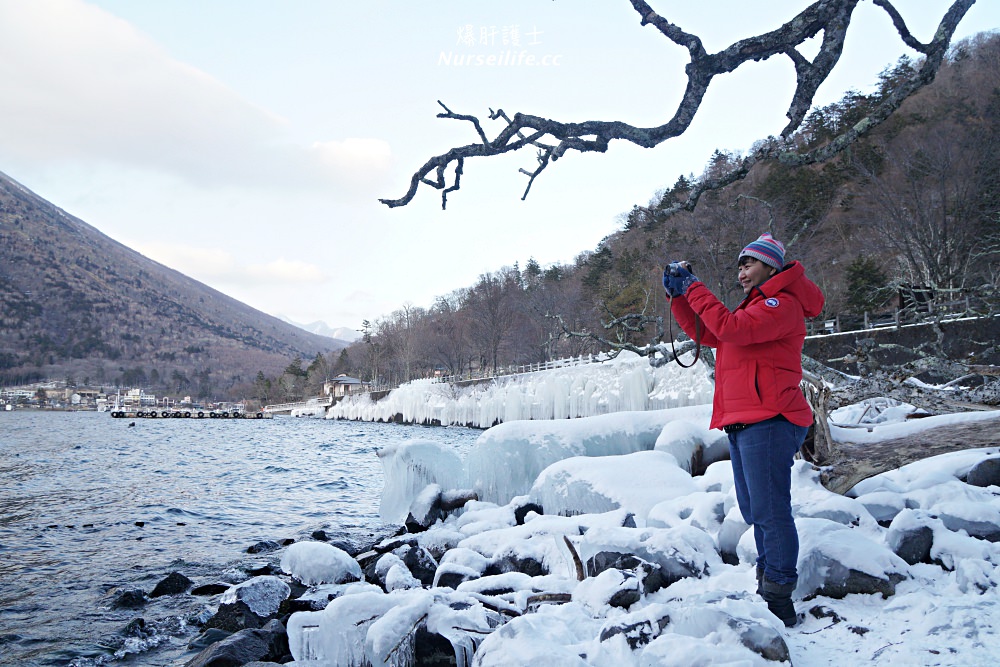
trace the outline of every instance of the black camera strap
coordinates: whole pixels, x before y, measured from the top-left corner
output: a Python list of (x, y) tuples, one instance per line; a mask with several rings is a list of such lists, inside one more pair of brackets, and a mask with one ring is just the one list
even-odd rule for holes
[(693, 361), (689, 364), (685, 364), (680, 361), (678, 354), (674, 345), (674, 337), (672, 327), (672, 308), (673, 295), (668, 295), (668, 302), (671, 312), (671, 316), (668, 317), (668, 333), (671, 343), (671, 348), (674, 357), (674, 361), (682, 368), (692, 368), (698, 361), (700, 356), (701, 340), (704, 326), (699, 316), (695, 312), (695, 335), (694, 340), (696, 347), (695, 355)]

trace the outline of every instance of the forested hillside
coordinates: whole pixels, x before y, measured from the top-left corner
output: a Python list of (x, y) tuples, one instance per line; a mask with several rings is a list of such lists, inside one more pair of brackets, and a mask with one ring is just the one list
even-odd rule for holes
[[(695, 211), (664, 216), (662, 210), (681, 197), (700, 179), (710, 178), (739, 156), (719, 146), (702, 174), (664, 175), (664, 187), (645, 202), (622, 202), (621, 229), (567, 265), (540, 266), (532, 259), (483, 274), (474, 285), (456, 290), (426, 307), (407, 306), (367, 323), (366, 339), (341, 352), (332, 369), (390, 384), (438, 372), (449, 373), (533, 363), (607, 348), (592, 338), (565, 335), (567, 331), (592, 333), (614, 342), (650, 343), (656, 333), (649, 324), (640, 331), (608, 324), (629, 314), (666, 315), (661, 279), (664, 262), (685, 258), (693, 263), (696, 274), (732, 307), (743, 295), (736, 285), (736, 255), (746, 243), (769, 229), (787, 245), (786, 260), (800, 259), (828, 297), (821, 319), (893, 313), (900, 286), (929, 288), (938, 302), (964, 300), (981, 310), (995, 307), (1000, 281), (1000, 35), (991, 32), (954, 45), (933, 83), (909, 99), (891, 118), (849, 150), (821, 165), (791, 168), (775, 162), (759, 163), (744, 180), (703, 197)], [(917, 63), (903, 59), (883, 73), (870, 92), (849, 91), (840, 102), (812, 111), (794, 139), (804, 147), (820, 146), (865, 115)]]
[(21, 384), (45, 379), (64, 380), (80, 384), (141, 387), (182, 396), (240, 398), (250, 395), (257, 373), (279, 374), (294, 356), (308, 359), (343, 346), (334, 339), (312, 334), (254, 309), (127, 248), (27, 190), (4, 174), (0, 174), (0, 385)]

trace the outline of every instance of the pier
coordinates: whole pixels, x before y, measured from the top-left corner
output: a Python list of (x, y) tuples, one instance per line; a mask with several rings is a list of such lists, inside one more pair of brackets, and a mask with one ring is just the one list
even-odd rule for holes
[(184, 409), (186, 410), (157, 409), (151, 408), (147, 410), (138, 410), (130, 409), (126, 410), (116, 409), (110, 411), (111, 417), (116, 418), (166, 419), (173, 418), (202, 419), (270, 419), (274, 416), (267, 411), (249, 412), (222, 410)]

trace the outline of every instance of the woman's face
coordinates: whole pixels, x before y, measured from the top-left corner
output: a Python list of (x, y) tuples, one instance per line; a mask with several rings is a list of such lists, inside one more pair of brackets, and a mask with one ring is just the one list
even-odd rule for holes
[(760, 285), (777, 272), (777, 270), (755, 258), (751, 257), (742, 257), (739, 262), (739, 267), (738, 280), (745, 294), (749, 294), (753, 288)]

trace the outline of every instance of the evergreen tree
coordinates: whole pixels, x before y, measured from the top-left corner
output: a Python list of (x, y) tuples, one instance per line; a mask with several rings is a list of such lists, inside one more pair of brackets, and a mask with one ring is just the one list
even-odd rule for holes
[(850, 310), (856, 313), (873, 312), (884, 305), (891, 290), (887, 285), (887, 276), (873, 257), (858, 257), (849, 266), (847, 270), (847, 303)]

